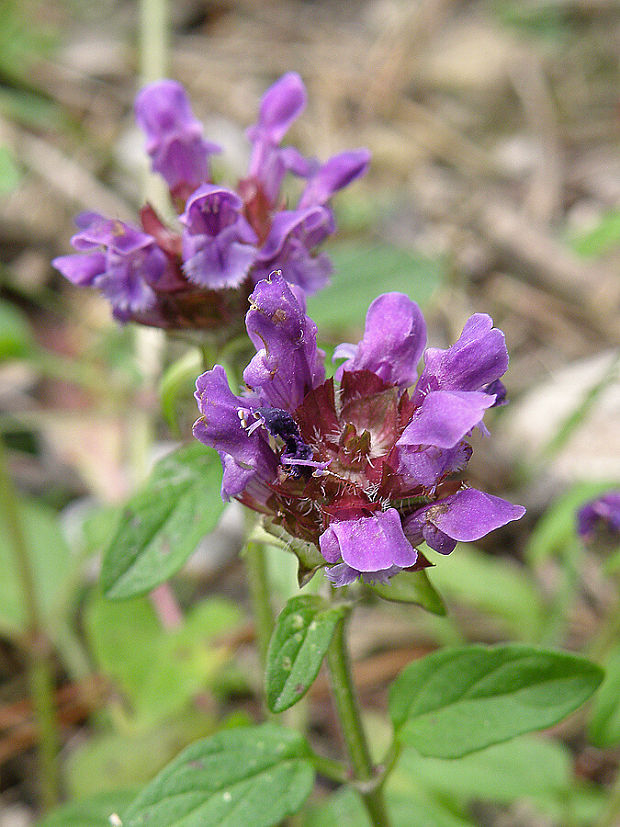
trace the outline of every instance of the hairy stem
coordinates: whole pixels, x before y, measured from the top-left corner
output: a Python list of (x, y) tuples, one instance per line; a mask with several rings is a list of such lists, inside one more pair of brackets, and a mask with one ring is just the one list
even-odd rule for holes
[(245, 561), (249, 588), (255, 623), (257, 644), (262, 668), (266, 666), (268, 648), (274, 624), (273, 613), (270, 596), (270, 591), (265, 550), (263, 545), (257, 542), (249, 541), (246, 546), (245, 553)]
[(384, 801), (382, 788), (373, 765), (354, 688), (345, 635), (345, 619), (338, 623), (327, 654), (327, 660), (334, 700), (340, 724), (355, 778), (372, 823), (378, 827), (389, 827), (389, 821)]

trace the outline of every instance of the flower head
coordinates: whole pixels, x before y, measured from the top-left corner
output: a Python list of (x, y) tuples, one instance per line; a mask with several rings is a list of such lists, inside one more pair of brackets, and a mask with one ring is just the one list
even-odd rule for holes
[(418, 380), (416, 366), (425, 349), (426, 327), (419, 307), (406, 296), (397, 292), (380, 296), (369, 308), (364, 336), (357, 345), (340, 346), (335, 356), (348, 358), (336, 373), (336, 380), (324, 380), (323, 355), (316, 347), (316, 327), (306, 315), (302, 294), (276, 274), (256, 285), (245, 324), (258, 351), (244, 372), (245, 392), (233, 398), (219, 366), (199, 377), (196, 396), (201, 415), (194, 428), (195, 437), (221, 451), (225, 471), (223, 493), (270, 517), (292, 535), (315, 545), (329, 567), (327, 574), (335, 585), (346, 585), (361, 576), (368, 581), (385, 582), (399, 571), (427, 565), (417, 547), (423, 542), (443, 553), (450, 553), (458, 540), (474, 540), (522, 515), (525, 509), (464, 485), (455, 478), (471, 457), (470, 436), (496, 398), (484, 389), (502, 374), (508, 361), (502, 335), (485, 321), (481, 326), (487, 346), (478, 377), (474, 377), (469, 358), (455, 357), (477, 320), (469, 321), (461, 338), (433, 374), (434, 351), (425, 351), (425, 368)]
[[(288, 72), (268, 89), (261, 100), (257, 122), (246, 131), (252, 148), (248, 173), (234, 189), (211, 180), (209, 157), (221, 148), (204, 139), (202, 126), (193, 113), (184, 87), (170, 79), (161, 80), (144, 87), (135, 98), (135, 118), (146, 136), (146, 148), (154, 168), (166, 180), (181, 227), (167, 227), (149, 204), (140, 211), (144, 231), (96, 215), (87, 229), (92, 236), (94, 226), (103, 227), (89, 249), (83, 232), (74, 237), (73, 244), (83, 255), (58, 257), (53, 264), (77, 286), (98, 286), (111, 301), (115, 318), (166, 328), (221, 329), (232, 336), (237, 334), (245, 302), (254, 285), (276, 270), (281, 270), (285, 279), (310, 294), (325, 286), (332, 268), (328, 256), (317, 249), (336, 229), (329, 203), (333, 195), (367, 172), (369, 151), (360, 149), (339, 153), (323, 164), (298, 152), (294, 147), (281, 145), (285, 134), (306, 106), (306, 91), (300, 76)], [(288, 172), (306, 181), (295, 209), (287, 209), (280, 189)], [(131, 245), (134, 235), (141, 252), (120, 249), (120, 258), (115, 257), (119, 244)], [(117, 243), (118, 226), (126, 240)]]
[(620, 542), (620, 490), (612, 490), (584, 504), (577, 512), (577, 531), (581, 538), (589, 543), (601, 538), (604, 542), (616, 543)]

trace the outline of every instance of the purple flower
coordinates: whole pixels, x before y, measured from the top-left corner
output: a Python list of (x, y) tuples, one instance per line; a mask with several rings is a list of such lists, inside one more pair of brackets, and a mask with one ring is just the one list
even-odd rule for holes
[[(423, 392), (419, 394), (415, 371), (425, 342), (425, 324), (418, 307), (402, 294), (381, 295), (369, 309), (364, 337), (358, 345), (345, 348), (349, 359), (336, 374), (340, 384), (337, 394), (333, 380), (324, 381), (323, 355), (316, 347), (316, 327), (306, 315), (302, 292), (275, 273), (269, 281), (258, 282), (245, 323), (257, 353), (243, 373), (248, 392), (237, 398), (230, 393), (221, 368), (200, 377), (197, 396), (202, 415), (195, 427), (195, 436), (219, 450), (225, 468), (223, 492), (268, 516), (295, 537), (314, 544), (330, 567), (326, 575), (339, 587), (361, 577), (368, 582), (386, 582), (399, 571), (427, 564), (415, 547), (424, 542), (443, 553), (450, 553), (458, 540), (471, 541), (524, 514), (524, 508), (464, 486), (452, 477), (465, 468), (472, 451), (466, 439), (495, 399), (483, 388), (500, 377), (487, 376), (494, 371), (481, 369), (481, 380), (467, 379), (467, 359), (447, 359), (440, 367), (435, 389)], [(247, 451), (257, 454), (253, 463)], [(415, 385), (410, 396), (407, 385)]]
[(255, 258), (257, 237), (242, 213), (242, 201), (236, 193), (216, 185), (206, 184), (195, 191), (187, 202), (185, 212), (179, 219), (185, 226), (183, 237), (184, 271), (190, 281), (202, 287), (213, 289), (238, 286), (244, 281)]
[(347, 568), (338, 568), (330, 577), (335, 585), (344, 585), (343, 581), (363, 575), (372, 581), (383, 581), (385, 576), (380, 573), (389, 571), (391, 574), (414, 565), (417, 560), (417, 552), (404, 535), (400, 516), (396, 509), (390, 508), (385, 511), (379, 511), (370, 516), (354, 519), (334, 520), (319, 538), (320, 550), (326, 561), (333, 564), (344, 563)]
[(281, 274), (276, 272), (270, 279), (259, 282), (250, 298), (251, 307), (246, 317), (247, 332), (258, 351), (245, 370), (243, 376), (248, 387), (270, 406), (293, 413), (309, 391), (322, 383), (325, 377), (324, 362), (325, 354), (316, 346), (316, 325), (305, 313), (303, 294), (296, 290), (283, 279)]
[(302, 195), (297, 208), (302, 209), (311, 206), (324, 206), (336, 192), (347, 186), (367, 171), (370, 160), (370, 152), (366, 149), (362, 148), (341, 153), (332, 157), (309, 176), (308, 183)]
[(78, 254), (58, 257), (52, 263), (66, 278), (81, 286), (93, 286), (99, 288), (112, 304), (115, 317), (124, 322), (134, 313), (146, 311), (155, 304), (156, 296), (154, 288), (166, 271), (166, 258), (157, 245), (154, 238), (123, 222), (105, 218), (95, 213), (82, 213), (75, 220), (80, 231), (70, 240)]
[(620, 490), (612, 490), (588, 502), (577, 511), (577, 532), (585, 542), (592, 542), (599, 537), (606, 541), (616, 542), (620, 541)]
[(483, 391), (490, 390), (495, 382), (505, 373), (508, 365), (508, 355), (505, 343), (504, 334), (493, 326), (492, 318), (485, 314), (475, 314), (467, 321), (459, 338), (453, 346), (447, 349), (428, 348), (424, 355), (425, 366), (416, 388), (416, 400), (433, 390)]
[[(195, 396), (202, 415), (194, 425), (194, 436), (219, 451), (224, 463), (223, 496), (227, 499), (247, 493), (250, 481), (254, 486), (249, 492), (255, 501), (266, 501), (270, 494), (267, 486), (272, 483), (283, 459), (289, 473), (295, 474), (301, 463), (311, 462), (311, 468), (316, 466), (290, 414), (309, 391), (324, 381), (324, 353), (316, 347), (316, 326), (304, 313), (303, 295), (297, 295), (279, 274), (274, 274), (272, 280), (259, 283), (250, 298), (251, 306), (246, 317), (247, 331), (259, 350), (243, 373), (249, 392), (243, 397), (235, 397), (230, 390), (223, 367), (218, 366), (199, 377)], [(280, 459), (274, 454), (269, 442), (269, 434), (284, 441), (285, 451)]]
[(340, 380), (344, 371), (370, 370), (386, 382), (404, 388), (411, 386), (417, 378), (417, 365), (423, 352), (426, 340), (426, 325), (420, 309), (408, 296), (395, 292), (381, 295), (371, 303), (367, 313), (364, 337), (357, 345), (349, 344), (341, 344), (334, 351), (334, 359), (347, 358), (346, 362), (339, 366), (335, 377)]
[(485, 410), (493, 405), (493, 398), (483, 392), (473, 391), (449, 391), (439, 390), (430, 393), (423, 398), (404, 431), (397, 444), (402, 447), (426, 445), (447, 449), (452, 449), (475, 427), (481, 424)]
[(276, 475), (277, 462), (267, 443), (258, 433), (248, 434), (241, 429), (239, 411), (244, 410), (249, 401), (244, 398), (238, 397), (231, 392), (224, 369), (217, 365), (197, 379), (195, 397), (202, 415), (196, 422), (193, 429), (194, 436), (202, 442), (215, 448), (225, 460), (222, 487), (222, 496), (227, 500), (242, 493), (254, 478), (260, 481), (272, 479)]
[(306, 93), (304, 85), (298, 74), (290, 72), (284, 75), (267, 90), (262, 99), (257, 123), (248, 129), (246, 134), (253, 146), (248, 177), (259, 183), (263, 195), (271, 206), (275, 205), (284, 176), (289, 170), (298, 175), (307, 176), (312, 171), (312, 164), (292, 148), (281, 149), (279, 145), (292, 123), (301, 113), (306, 105)]
[(152, 169), (163, 176), (173, 193), (185, 197), (199, 186), (208, 181), (208, 155), (222, 151), (220, 147), (203, 139), (202, 125), (194, 118), (185, 89), (177, 82), (164, 79), (144, 87), (138, 94), (135, 101), (135, 114), (137, 122), (147, 136), (146, 149), (152, 160)]
[(491, 531), (523, 516), (526, 510), (521, 506), (514, 505), (498, 497), (487, 494), (475, 489), (467, 488), (443, 499), (436, 503), (428, 505), (406, 517), (403, 523), (404, 533), (415, 546), (424, 540), (430, 547), (443, 554), (449, 554), (455, 547), (457, 541), (470, 542), (481, 538)]
[(332, 268), (329, 258), (324, 254), (312, 255), (311, 251), (334, 232), (334, 221), (331, 211), (322, 207), (312, 207), (304, 210), (280, 212), (275, 215), (270, 233), (258, 254), (252, 275), (255, 282), (265, 278), (274, 270), (281, 270), (287, 281), (302, 288), (304, 292), (310, 294), (325, 286)]
[[(299, 75), (288, 72), (263, 95), (257, 122), (246, 131), (253, 147), (248, 175), (233, 189), (209, 181), (208, 157), (221, 149), (203, 138), (202, 125), (193, 115), (185, 89), (173, 80), (162, 80), (144, 87), (135, 98), (135, 116), (147, 139), (146, 148), (152, 160), (152, 166), (168, 183), (172, 202), (184, 226), (182, 234), (165, 224), (148, 203), (139, 211), (144, 231), (88, 213), (77, 220), (82, 231), (72, 241), (84, 255), (58, 257), (53, 264), (75, 285), (99, 287), (112, 304), (115, 318), (168, 329), (220, 330), (223, 339), (237, 336), (241, 327), (247, 296), (253, 285), (280, 269), (286, 280), (311, 294), (325, 285), (333, 267), (327, 255), (316, 250), (335, 230), (334, 216), (327, 203), (332, 195), (366, 172), (370, 155), (363, 149), (340, 153), (323, 164), (300, 154), (296, 149), (279, 145), (290, 126), (305, 108), (306, 91)], [(279, 190), (288, 171), (308, 181), (296, 210), (286, 210)]]

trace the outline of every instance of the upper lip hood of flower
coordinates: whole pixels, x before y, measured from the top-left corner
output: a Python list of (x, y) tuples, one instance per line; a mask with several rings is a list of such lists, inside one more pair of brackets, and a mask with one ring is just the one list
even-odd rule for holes
[(194, 116), (185, 89), (174, 80), (164, 79), (150, 84), (141, 89), (136, 98), (135, 105), (136, 120), (147, 136), (146, 149), (152, 160), (153, 170), (160, 173), (174, 192), (179, 186), (190, 192), (208, 179), (208, 155), (222, 151), (219, 146), (204, 140), (202, 126)]
[[(505, 344), (487, 316), (471, 317), (456, 345), (438, 353), (443, 358), (427, 360), (419, 381), (415, 369), (424, 348), (426, 329), (419, 307), (402, 293), (381, 295), (370, 307), (363, 341), (336, 350), (349, 358), (336, 374), (341, 383), (337, 394), (332, 380), (324, 381), (321, 352), (316, 347), (316, 327), (305, 313), (304, 296), (275, 273), (270, 280), (258, 282), (245, 323), (257, 351), (244, 373), (248, 395), (237, 398), (237, 411), (220, 367), (201, 376), (197, 396), (202, 416), (195, 425), (195, 436), (224, 453), (224, 493), (275, 519), (290, 533), (319, 547), (326, 562), (334, 565), (328, 575), (335, 585), (345, 585), (358, 577), (385, 582), (400, 570), (429, 564), (415, 547), (424, 541), (442, 553), (449, 553), (459, 540), (477, 539), (493, 529), (522, 516), (524, 508), (464, 486), (450, 477), (465, 466), (472, 452), (466, 440), (496, 397), (485, 388), (501, 376)], [(251, 448), (260, 459), (250, 472), (247, 451)], [(471, 349), (477, 343), (482, 364), (476, 368)]]

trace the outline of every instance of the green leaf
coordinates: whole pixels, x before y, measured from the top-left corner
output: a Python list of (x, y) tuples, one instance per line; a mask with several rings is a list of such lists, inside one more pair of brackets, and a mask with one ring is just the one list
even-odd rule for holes
[(348, 610), (345, 606), (330, 607), (321, 598), (311, 595), (303, 595), (289, 600), (279, 616), (269, 646), (266, 671), (266, 696), (269, 709), (274, 712), (281, 712), (292, 706), (307, 692), (317, 675), (332, 638), (337, 623), (344, 617)]
[(127, 697), (133, 711), (135, 725), (144, 728), (182, 710), (195, 695), (212, 684), (232, 655), (227, 649), (213, 644), (213, 637), (232, 628), (240, 621), (241, 616), (238, 607), (225, 600), (212, 598), (196, 605), (188, 615), (180, 628), (168, 631), (163, 629), (148, 598), (139, 598), (113, 603), (96, 594), (86, 608), (85, 623), (91, 647), (100, 669), (115, 680)]
[(440, 283), (443, 269), (441, 263), (392, 244), (382, 243), (339, 242), (329, 245), (326, 249), (334, 265), (331, 285), (308, 299), (308, 313), (321, 330), (328, 327), (340, 331), (344, 326), (356, 330), (363, 327), (365, 317), (369, 305), (379, 293), (389, 291), (401, 291), (414, 297), (421, 304), (428, 300)]
[(134, 794), (124, 805), (129, 806), (141, 789), (146, 784), (185, 748), (200, 738), (213, 734), (218, 728), (216, 719), (195, 710), (188, 710), (184, 715), (162, 721), (152, 728), (138, 731), (131, 729), (121, 732), (96, 734), (72, 750), (63, 766), (65, 785), (73, 798), (86, 799), (100, 792), (113, 790), (129, 785), (134, 787)]
[[(66, 588), (74, 569), (69, 548), (60, 529), (56, 512), (39, 503), (25, 500), (19, 502), (19, 515), (32, 569), (38, 606), (46, 623), (53, 627), (66, 611)], [(29, 621), (24, 602), (22, 585), (16, 566), (11, 535), (3, 518), (0, 513), (0, 607), (0, 632), (10, 637), (24, 632)]]
[(478, 645), (440, 651), (410, 664), (395, 681), (390, 691), (390, 713), (400, 741), (416, 748), (422, 755), (443, 758), (456, 758), (525, 733), (553, 726), (589, 698), (601, 682), (604, 673), (599, 667), (582, 658), (565, 653), (515, 644), (488, 648)]
[(221, 464), (215, 451), (195, 442), (178, 450), (159, 461), (145, 487), (131, 499), (120, 520), (116, 534), (104, 556), (101, 580), (107, 599), (122, 599), (145, 593), (168, 579), (181, 568), (203, 537), (214, 529), (225, 505), (220, 496)]
[(32, 352), (33, 346), (33, 340), (30, 326), (26, 317), (19, 309), (9, 302), (0, 301), (0, 361), (7, 359), (26, 356)]
[(118, 814), (135, 798), (136, 792), (125, 790), (115, 790), (96, 795), (84, 801), (72, 802), (55, 810), (38, 823), (38, 827), (110, 827), (111, 823), (109, 819), (113, 813)]
[(403, 750), (397, 765), (388, 780), (386, 791), (387, 797), (418, 794), (418, 788), (434, 798), (459, 804), (463, 809), (475, 801), (483, 800), (501, 804), (510, 804), (528, 799), (536, 811), (550, 816), (555, 824), (563, 824), (569, 811), (575, 824), (582, 824), (587, 827), (595, 823), (604, 801), (604, 791), (575, 777), (572, 770), (572, 756), (565, 746), (548, 738), (525, 735), (463, 757), (457, 761), (446, 759), (422, 758), (412, 747)]
[(307, 758), (309, 748), (300, 734), (271, 724), (221, 732), (190, 746), (156, 777), (137, 798), (124, 814), (123, 827), (235, 827), (242, 825), (265, 827), (279, 824), (284, 818), (297, 812), (310, 792), (313, 784), (314, 772)]
[(425, 571), (415, 572), (403, 571), (392, 578), (388, 584), (370, 584), (369, 588), (384, 599), (395, 602), (415, 603), (435, 615), (446, 616), (446, 608), (440, 595), (433, 587)]
[(388, 783), (388, 789), (404, 794), (414, 783), (444, 796), (461, 798), (465, 801), (479, 799), (507, 803), (528, 797), (543, 795), (567, 793), (573, 782), (571, 756), (569, 750), (561, 744), (551, 740), (529, 735), (516, 738), (504, 743), (495, 745), (463, 757), (458, 761), (420, 756), (416, 750), (409, 748), (404, 750)]
[(385, 794), (392, 827), (442, 827), (476, 827), (476, 825), (464, 816), (454, 812), (444, 804), (423, 792), (416, 794), (410, 793), (403, 795)]
[(589, 728), (589, 735), (592, 742), (598, 747), (605, 748), (617, 744), (620, 740), (620, 645), (610, 653), (605, 663), (605, 677), (593, 704), (592, 717)]
[(544, 620), (544, 610), (539, 592), (526, 568), (514, 561), (490, 556), (469, 545), (459, 545), (458, 551), (447, 559), (431, 551), (427, 555), (437, 564), (430, 572), (429, 577), (446, 599), (450, 598), (500, 619), (511, 636), (515, 635), (528, 641), (536, 639)]

